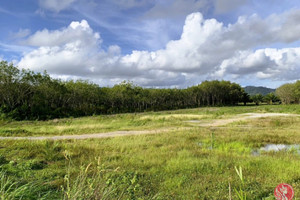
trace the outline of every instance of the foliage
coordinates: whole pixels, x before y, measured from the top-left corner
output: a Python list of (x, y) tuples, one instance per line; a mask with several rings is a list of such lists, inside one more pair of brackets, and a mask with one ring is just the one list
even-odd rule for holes
[(276, 93), (279, 97), (281, 100), (283, 104), (298, 103), (300, 103), (300, 80), (299, 80), (294, 83), (290, 83), (286, 84), (283, 85), (278, 88), (277, 87)]
[(102, 178), (103, 171), (99, 165), (100, 163), (96, 166), (97, 170), (95, 172), (89, 173), (89, 169), (93, 163), (89, 163), (86, 167), (81, 166), (79, 173), (75, 177), (71, 175), (72, 164), (70, 155), (65, 154), (65, 158), (67, 159), (68, 163), (67, 172), (65, 176), (64, 177), (64, 185), (61, 186), (62, 194), (64, 200), (83, 199), (87, 200), (98, 199), (104, 200), (107, 199), (111, 192), (109, 188), (106, 188), (102, 181), (103, 177)]
[(42, 120), (54, 118), (68, 117), (72, 116), (75, 117), (99, 114), (107, 114), (131, 112), (137, 112), (166, 110), (204, 106), (234, 105), (240, 102), (245, 102), (248, 100), (246, 94), (240, 85), (226, 81), (205, 81), (198, 85), (190, 87), (186, 89), (165, 89), (143, 88), (135, 85), (131, 82), (123, 82), (111, 88), (99, 86), (90, 82), (81, 80), (75, 81), (63, 81), (51, 78), (46, 72), (42, 73), (36, 73), (26, 70), (20, 70), (16, 67), (4, 61), (0, 61), (0, 113), (6, 117), (19, 120), (30, 119), (37, 119)]
[(238, 189), (236, 188), (235, 187), (235, 192), (236, 192), (239, 199), (240, 200), (246, 200), (247, 198), (247, 196), (244, 190), (245, 184), (244, 180), (241, 165), (238, 169), (235, 165), (235, 169), (237, 174), (238, 175), (241, 182), (241, 183)]
[(23, 183), (16, 179), (12, 178), (2, 171), (0, 171), (0, 200), (14, 200), (19, 199), (17, 200), (26, 199), (34, 199), (45, 200), (49, 199), (49, 192), (43, 192), (40, 186), (42, 184), (40, 183), (35, 182)]
[(264, 96), (260, 94), (256, 94), (256, 95), (251, 96), (252, 101), (257, 105), (258, 105), (262, 102), (264, 97), (262, 97)]
[(266, 95), (263, 97), (263, 99), (264, 101), (268, 103), (266, 104), (272, 104), (276, 102), (279, 102), (280, 101), (279, 97), (274, 94), (276, 93), (270, 93)]

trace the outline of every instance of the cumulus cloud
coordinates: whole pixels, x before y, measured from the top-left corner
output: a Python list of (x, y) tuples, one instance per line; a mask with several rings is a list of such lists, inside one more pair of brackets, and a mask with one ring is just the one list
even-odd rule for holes
[(99, 33), (94, 33), (86, 21), (82, 20), (81, 22), (73, 22), (67, 27), (60, 30), (51, 31), (45, 30), (36, 32), (36, 33), (23, 42), (24, 44), (37, 47), (38, 48), (26, 54), (20, 61), (19, 65), (24, 67), (29, 66), (34, 70), (40, 71), (45, 68), (49, 73), (58, 74), (76, 75), (77, 74), (88, 75), (92, 68), (90, 61), (96, 57), (100, 57), (103, 53), (99, 49), (101, 43), (101, 39)]
[(72, 3), (76, 1), (77, 0), (39, 0), (39, 4), (41, 8), (52, 11), (56, 12), (60, 12), (62, 10), (69, 8), (69, 7)]
[(104, 51), (101, 46), (102, 41), (99, 34), (93, 31), (85, 19), (80, 22), (73, 22), (67, 27), (60, 30), (51, 31), (47, 30), (39, 31), (22, 42), (27, 45), (36, 46), (37, 48), (30, 52), (25, 54), (18, 64), (21, 68), (29, 68), (35, 71), (41, 71), (46, 70), (51, 74), (58, 76), (64, 75), (66, 77), (72, 76), (76, 77), (96, 79), (113, 80), (108, 82), (114, 82), (126, 79), (134, 79), (142, 85), (146, 83), (150, 83), (156, 86), (159, 82), (154, 83), (158, 76), (163, 76), (172, 79), (173, 84), (177, 79), (178, 83), (182, 81), (182, 77), (176, 73), (160, 70), (150, 69), (147, 71), (140, 70), (137, 65), (134, 65), (123, 60), (121, 54), (121, 49), (119, 46), (115, 45), (108, 47), (107, 51)]
[(251, 51), (243, 51), (239, 52), (234, 56), (230, 58), (223, 61), (218, 71), (213, 74), (216, 76), (222, 77), (228, 74), (232, 74), (237, 76), (235, 77), (240, 77), (246, 75), (251, 75), (260, 79), (286, 80), (295, 80), (300, 78), (300, 48), (285, 48), (281, 49), (269, 48), (264, 49), (260, 49), (253, 52)]
[(81, 22), (73, 22), (66, 28), (59, 30), (50, 31), (46, 29), (42, 30), (43, 31), (38, 31), (33, 35), (28, 38), (24, 41), (23, 40), (23, 44), (37, 47), (44, 46), (52, 47), (59, 46), (71, 43), (75, 41), (79, 43), (83, 46), (94, 46), (99, 43), (101, 42), (99, 33), (94, 33), (93, 31), (86, 20), (82, 20)]
[(46, 70), (52, 74), (104, 80), (111, 82), (128, 79), (145, 86), (161, 86), (184, 85), (193, 78), (199, 78), (198, 82), (205, 78), (223, 78), (227, 76), (238, 77), (252, 75), (259, 79), (290, 80), (297, 79), (300, 71), (300, 48), (290, 48), (278, 49), (266, 48), (253, 51), (258, 46), (298, 41), (300, 37), (299, 31), (290, 33), (286, 30), (298, 31), (299, 27), (297, 20), (299, 16), (296, 10), (278, 15), (272, 15), (264, 19), (256, 15), (248, 17), (240, 17), (235, 24), (225, 25), (215, 19), (204, 19), (202, 13), (193, 13), (187, 16), (180, 39), (167, 42), (165, 48), (155, 51), (134, 51), (130, 54), (123, 55), (120, 47), (116, 45), (110, 46), (106, 51), (101, 47), (102, 41), (100, 35), (91, 28), (87, 21), (73, 22), (67, 27), (58, 30), (50, 31), (45, 29), (30, 36), (22, 43), (35, 47), (33, 51), (26, 53), (19, 63), (20, 67), (28, 67), (36, 71)]
[[(204, 74), (208, 74), (218, 70), (224, 60), (236, 56), (237, 52), (252, 49), (259, 45), (268, 45), (277, 42), (287, 42), (287, 39), (292, 37), (283, 34), (284, 30), (281, 28), (288, 23), (292, 27), (297, 26), (297, 23), (290, 19), (292, 13), (286, 13), (280, 16), (271, 16), (266, 19), (262, 19), (255, 15), (248, 17), (240, 17), (236, 23), (226, 26), (214, 19), (205, 20), (200, 13), (193, 13), (187, 17), (183, 28), (183, 32), (180, 39), (175, 41), (171, 41), (167, 44), (165, 49), (154, 52), (138, 52), (134, 51), (131, 55), (128, 55), (123, 58), (127, 63), (138, 63), (142, 69), (155, 68), (176, 72), (180, 72)], [(256, 55), (258, 59), (255, 63), (249, 63), (247, 72), (255, 71), (258, 61), (267, 68), (271, 63), (261, 55)], [(300, 33), (292, 33), (293, 37), (293, 41), (300, 40)], [(240, 59), (245, 59), (245, 57), (240, 57)]]

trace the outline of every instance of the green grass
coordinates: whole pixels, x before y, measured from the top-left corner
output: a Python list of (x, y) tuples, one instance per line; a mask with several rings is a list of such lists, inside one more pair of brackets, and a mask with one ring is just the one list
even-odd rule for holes
[[(273, 117), (271, 118), (255, 119), (244, 122), (235, 122), (222, 128), (192, 127), (188, 130), (174, 130), (163, 134), (133, 136), (99, 139), (55, 141), (17, 141), (3, 140), (0, 144), (0, 171), (4, 181), (0, 182), (0, 188), (4, 185), (13, 185), (12, 189), (0, 189), (0, 198), (4, 195), (10, 195), (12, 199), (20, 199), (20, 194), (25, 195), (23, 199), (112, 199), (229, 199), (229, 183), (231, 187), (232, 199), (238, 199), (238, 194), (234, 189), (251, 199), (274, 199), (273, 194), (275, 187), (280, 183), (284, 182), (293, 186), (295, 191), (295, 199), (300, 199), (300, 158), (296, 151), (280, 152), (262, 152), (260, 156), (252, 156), (252, 151), (270, 143), (300, 144), (300, 117)], [(300, 105), (294, 105), (288, 106), (263, 106), (206, 108), (149, 113), (100, 116), (40, 122), (2, 122), (1, 130), (12, 128), (15, 123), (29, 132), (35, 130), (33, 134), (41, 134), (40, 128), (48, 126), (44, 134), (54, 134), (50, 127), (61, 126), (75, 126), (96, 124), (102, 122), (113, 131), (125, 124), (130, 129), (147, 129), (169, 126), (187, 126), (181, 121), (193, 119), (203, 119), (207, 120), (223, 118), (249, 112), (273, 112), (300, 113)], [(241, 166), (243, 175), (243, 185), (234, 168)], [(139, 124), (142, 120), (150, 120), (149, 124)], [(85, 132), (77, 130), (78, 135)], [(98, 128), (90, 131), (106, 129)], [(116, 127), (113, 122), (118, 122)], [(64, 134), (69, 132), (60, 132)]]
[(30, 136), (53, 135), (87, 134), (88, 133), (101, 133), (119, 130), (143, 130), (158, 129), (164, 127), (171, 127), (192, 126), (183, 121), (190, 120), (206, 120), (226, 118), (231, 117), (237, 114), (256, 112), (260, 112), (263, 113), (268, 112), (291, 113), (300, 114), (299, 105), (266, 105), (262, 106), (244, 106), (222, 107), (207, 107), (192, 109), (184, 109), (172, 111), (153, 112), (145, 113), (125, 114), (109, 115), (75, 118), (68, 118), (45, 121), (0, 121), (0, 136)]

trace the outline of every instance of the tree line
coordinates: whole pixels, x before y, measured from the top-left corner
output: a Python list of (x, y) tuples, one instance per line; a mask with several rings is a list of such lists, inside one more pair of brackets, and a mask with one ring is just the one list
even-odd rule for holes
[(284, 84), (277, 88), (276, 91), (276, 95), (280, 98), (282, 103), (284, 104), (299, 103), (300, 103), (300, 80), (299, 80), (294, 83), (290, 83)]
[(36, 73), (29, 70), (19, 69), (15, 66), (5, 61), (0, 61), (0, 113), (3, 118), (11, 118), (19, 120), (28, 119), (38, 119), (42, 120), (47, 119), (73, 116), (74, 117), (98, 114), (109, 114), (129, 112), (135, 112), (154, 111), (205, 106), (234, 105), (240, 102), (246, 103), (250, 98), (240, 85), (229, 81), (205, 81), (198, 85), (182, 89), (170, 89), (144, 88), (125, 81), (112, 87), (101, 87), (96, 84), (81, 80), (75, 81), (64, 81), (52, 78), (46, 73)]

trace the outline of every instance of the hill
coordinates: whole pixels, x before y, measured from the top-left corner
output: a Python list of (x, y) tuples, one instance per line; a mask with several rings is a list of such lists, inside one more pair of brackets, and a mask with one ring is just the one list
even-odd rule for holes
[(275, 89), (273, 89), (265, 87), (259, 86), (261, 87), (251, 86), (247, 86), (245, 87), (244, 88), (245, 92), (249, 94), (250, 95), (260, 94), (265, 95), (270, 93), (275, 92)]

